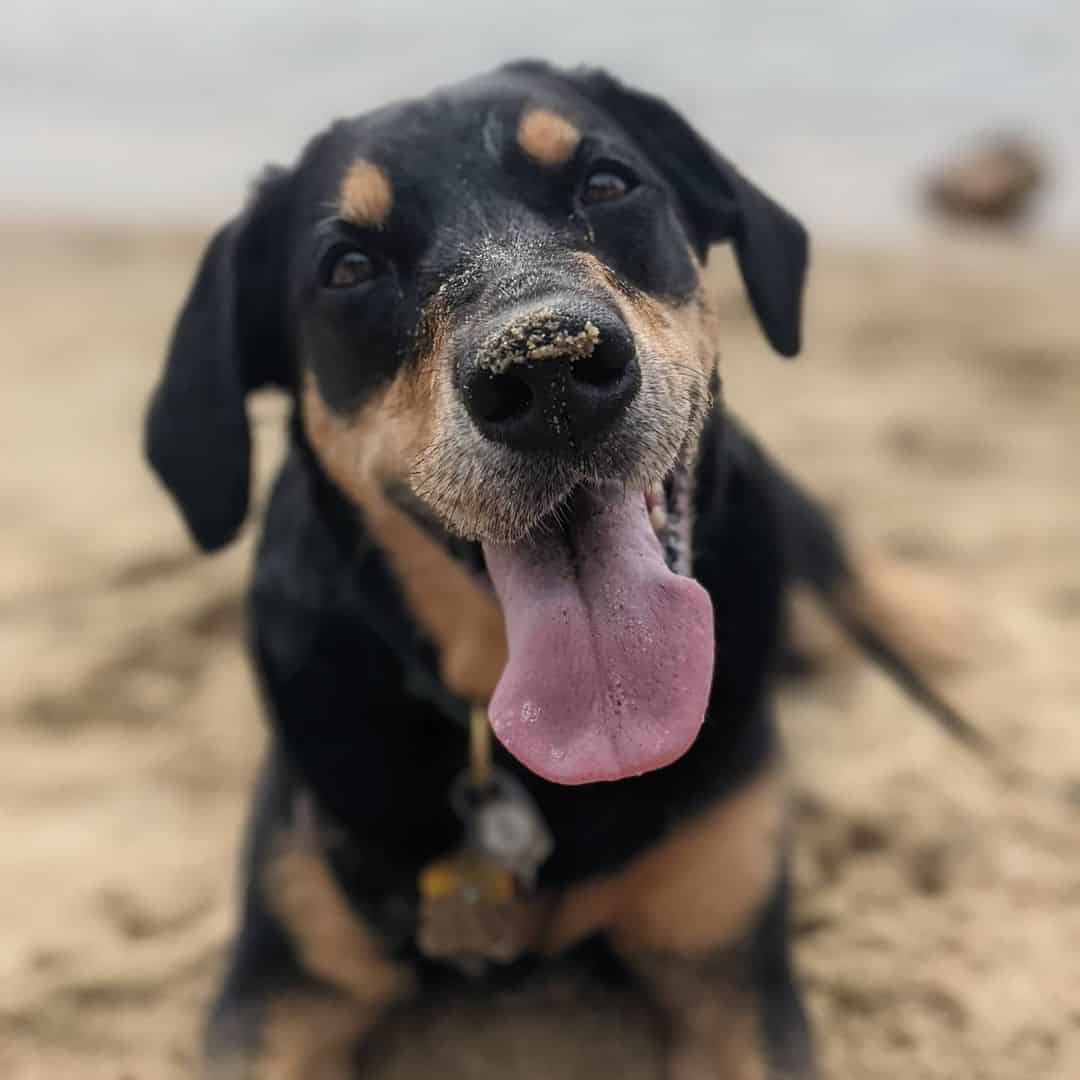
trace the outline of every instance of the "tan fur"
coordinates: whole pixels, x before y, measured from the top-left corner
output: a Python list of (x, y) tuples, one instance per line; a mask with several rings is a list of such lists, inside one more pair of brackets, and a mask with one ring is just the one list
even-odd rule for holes
[(342, 991), (371, 1012), (379, 1012), (407, 990), (407, 981), (402, 972), (385, 957), (379, 945), (351, 909), (333, 877), (323, 853), (305, 839), (290, 834), (282, 838), (281, 849), (268, 866), (263, 883), (268, 903), (290, 935), (305, 970)]
[(915, 669), (944, 671), (960, 667), (970, 660), (973, 642), (977, 637), (973, 619), (958, 596), (940, 579), (878, 552), (861, 551), (854, 562), (854, 574), (857, 584), (841, 599), (843, 603), (881, 633)]
[(262, 1033), (263, 1045), (254, 1074), (256, 1080), (344, 1080), (352, 1075), (352, 1058), (359, 1040), (372, 1028), (373, 1017), (370, 1011), (343, 997), (331, 995), (317, 996), (292, 995), (274, 1001)]
[(414, 617), (438, 649), (442, 682), (456, 695), (470, 701), (487, 702), (506, 663), (507, 645), (501, 609), (493, 594), (385, 494), (384, 480), (399, 478), (424, 421), (406, 401), (412, 394), (396, 383), (352, 420), (339, 420), (328, 410), (312, 378), (308, 380), (303, 392), (303, 415), (308, 436), (331, 476), (363, 512), (367, 524), (392, 567)]
[(393, 206), (393, 191), (391, 183), (385, 172), (379, 167), (363, 158), (352, 163), (341, 184), (339, 194), (339, 214), (345, 220), (357, 225), (378, 228), (385, 226)]
[(647, 360), (670, 367), (672, 376), (667, 389), (675, 394), (674, 404), (680, 404), (687, 372), (709, 378), (717, 366), (719, 329), (715, 314), (700, 294), (685, 302), (677, 304), (661, 300), (642, 292), (620, 288), (618, 280), (610, 269), (592, 254), (582, 253), (577, 256), (592, 280), (600, 285), (613, 300)]
[[(977, 630), (973, 628), (974, 620), (959, 597), (943, 581), (881, 553), (862, 551), (853, 559), (854, 585), (844, 588), (837, 598), (840, 607), (881, 634), (913, 669), (925, 675), (954, 670), (969, 662)], [(838, 674), (853, 670), (861, 654), (849, 636), (824, 609), (821, 598), (810, 587), (797, 583), (788, 594), (788, 633), (793, 650), (812, 664)]]
[(631, 963), (666, 1016), (670, 1032), (670, 1045), (666, 1076), (672, 1080), (765, 1080), (770, 1075), (764, 1058), (765, 1041), (761, 1023), (760, 1004), (748, 986), (743, 962), (736, 952), (722, 952), (690, 958), (658, 955), (630, 957)]
[(517, 141), (522, 150), (532, 159), (545, 168), (555, 168), (568, 162), (576, 150), (581, 138), (580, 130), (565, 118), (550, 110), (538, 108), (529, 108), (522, 114), (517, 131)]
[(780, 780), (770, 771), (734, 796), (679, 826), (665, 839), (620, 871), (570, 889), (557, 904), (544, 940), (544, 951), (555, 954), (598, 932), (607, 932), (621, 952), (634, 953), (664, 952), (689, 955), (731, 943), (740, 937), (769, 895), (777, 874), (782, 807)]
[(352, 1062), (357, 1044), (372, 1029), (374, 1017), (370, 1009), (331, 991), (323, 993), (294, 993), (281, 996), (270, 1003), (260, 1028), (258, 1046), (250, 1052), (240, 1050), (207, 1062), (202, 1072), (202, 1080), (345, 1080), (353, 1075)]
[(834, 674), (848, 673), (853, 670), (858, 653), (850, 639), (823, 607), (820, 597), (808, 585), (796, 584), (789, 588), (786, 598), (786, 630), (790, 649), (814, 669), (823, 668)]
[(757, 1004), (747, 993), (729, 989), (719, 993), (714, 985), (697, 989), (702, 1005), (697, 1030), (675, 1042), (669, 1053), (667, 1075), (670, 1080), (715, 1080), (718, 1076), (728, 1080), (768, 1080), (770, 1075), (764, 1055), (764, 1036)]
[(367, 517), (404, 590), (410, 608), (439, 650), (441, 676), (446, 686), (459, 697), (476, 702), (488, 702), (507, 662), (507, 643), (502, 611), (495, 597), (408, 516), (383, 498), (378, 507), (367, 506)]

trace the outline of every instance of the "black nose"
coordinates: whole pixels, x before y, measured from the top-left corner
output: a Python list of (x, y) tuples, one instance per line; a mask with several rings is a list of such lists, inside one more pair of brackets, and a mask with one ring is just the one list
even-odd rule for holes
[(547, 306), (518, 314), (485, 341), (467, 361), (462, 384), (463, 400), (477, 428), (487, 438), (523, 451), (540, 451), (562, 456), (576, 456), (598, 444), (635, 397), (641, 381), (633, 339), (619, 319), (605, 313), (563, 315)]

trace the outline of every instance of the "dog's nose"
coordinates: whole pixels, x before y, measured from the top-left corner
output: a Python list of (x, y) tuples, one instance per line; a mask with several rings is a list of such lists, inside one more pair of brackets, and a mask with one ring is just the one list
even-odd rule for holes
[(520, 450), (546, 452), (561, 456), (575, 456), (597, 445), (630, 404), (639, 389), (640, 377), (633, 339), (621, 320), (605, 313), (563, 315), (547, 306), (519, 314), (487, 339), (469, 360), (462, 382), (463, 400), (477, 428), (488, 439)]

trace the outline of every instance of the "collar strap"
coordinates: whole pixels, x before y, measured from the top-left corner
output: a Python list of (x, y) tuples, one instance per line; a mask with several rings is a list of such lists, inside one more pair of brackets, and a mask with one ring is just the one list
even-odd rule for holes
[(491, 733), (486, 706), (474, 703), (470, 711), (470, 784), (476, 791), (482, 791), (490, 787), (492, 780), (492, 756)]

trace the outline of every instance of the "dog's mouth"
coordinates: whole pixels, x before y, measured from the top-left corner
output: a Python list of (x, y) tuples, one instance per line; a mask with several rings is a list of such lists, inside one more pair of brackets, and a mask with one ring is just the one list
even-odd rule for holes
[(616, 481), (578, 488), (545, 528), (516, 543), (483, 542), (486, 564), (504, 613), (510, 655), (488, 709), (493, 729), (503, 745), (529, 769), (550, 781), (569, 784), (622, 779), (662, 767), (681, 757), (694, 741), (703, 721), (711, 684), (714, 654), (712, 606), (707, 592), (690, 577), (690, 483), (688, 467), (679, 464), (665, 482), (641, 491)]

